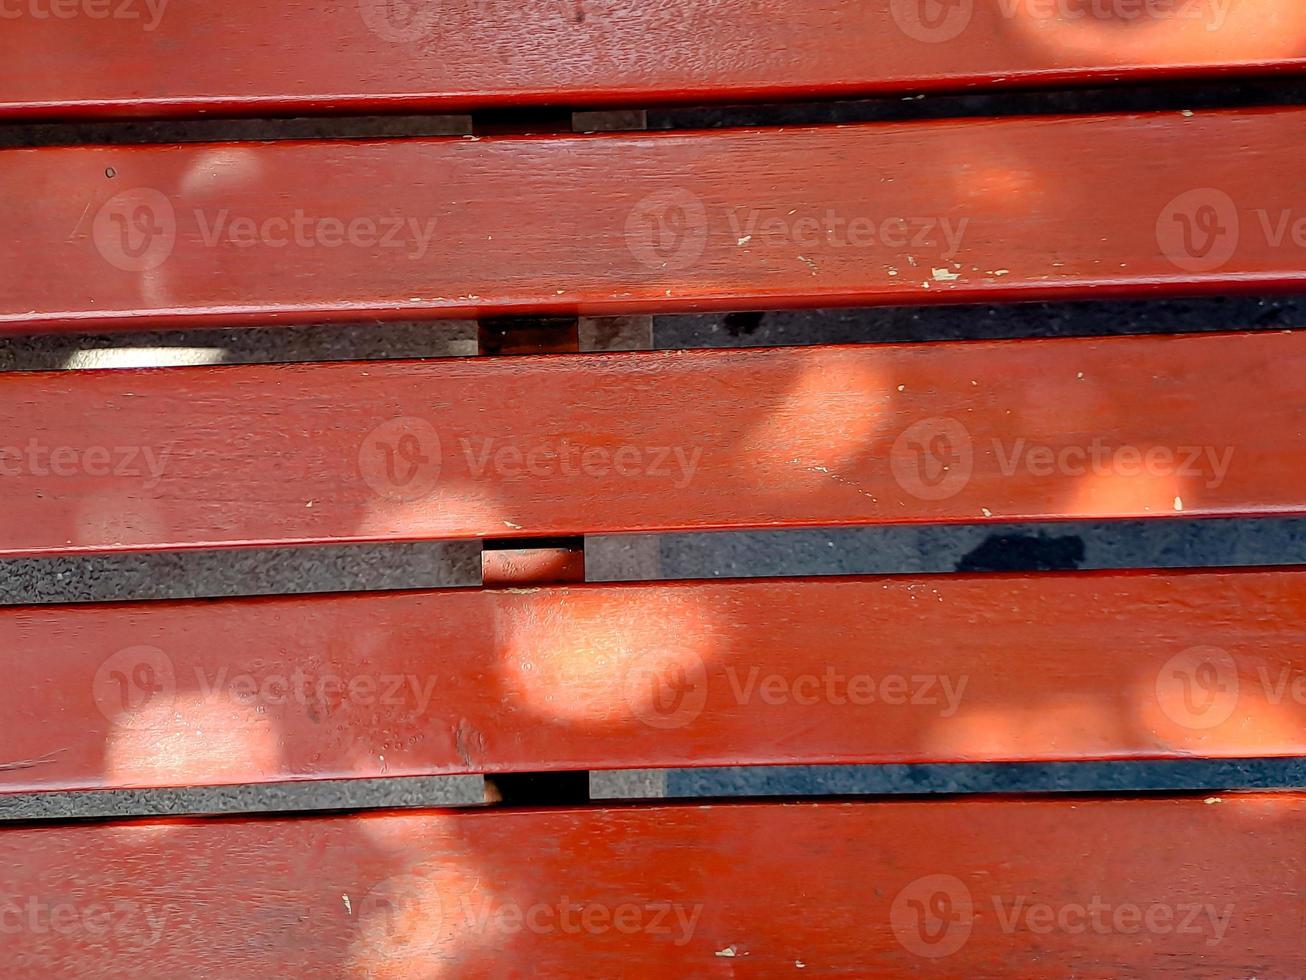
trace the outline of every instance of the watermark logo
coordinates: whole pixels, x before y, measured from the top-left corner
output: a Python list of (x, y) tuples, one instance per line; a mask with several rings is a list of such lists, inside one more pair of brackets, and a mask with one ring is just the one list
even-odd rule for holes
[(1089, 476), (1177, 478), (1212, 489), (1222, 485), (1229, 472), (1235, 452), (1235, 447), (1189, 446), (1152, 446), (1145, 449), (1130, 445), (1110, 445), (1098, 437), (1085, 445), (1052, 446), (1034, 443), (1020, 437), (1007, 446), (995, 439), (992, 444), (992, 451), (1003, 477), (1012, 477), (1022, 471), (1032, 477), (1041, 478), (1059, 476), (1080, 477)]
[(609, 903), (603, 902), (578, 902), (565, 895), (554, 901), (541, 901), (526, 905), (514, 902), (498, 902), (487, 896), (479, 899), (464, 894), (460, 901), (467, 930), (477, 934), (516, 935), (526, 933), (542, 936), (575, 935), (645, 935), (666, 937), (677, 947), (683, 947), (691, 941), (704, 908), (700, 903), (690, 906), (666, 901)]
[(432, 947), (438, 942), (444, 915), (440, 896), (432, 881), (415, 875), (398, 875), (384, 880), (373, 887), (356, 907), (349, 906), (358, 918), (363, 941), (375, 951), (390, 954), (402, 949), (415, 950)]
[(1166, 662), (1158, 673), (1155, 684), (1156, 697), (1163, 713), (1176, 724), (1194, 730), (1205, 730), (1219, 726), (1228, 720), (1237, 706), (1240, 687), (1239, 674), (1233, 657), (1225, 650), (1211, 646), (1198, 646), (1183, 651)]
[(890, 924), (899, 943), (910, 952), (923, 958), (936, 959), (952, 955), (960, 950), (970, 938), (974, 920), (974, 907), (971, 892), (959, 878), (945, 874), (934, 874), (917, 878), (901, 890), (895, 898), (890, 908)]
[(890, 12), (899, 29), (910, 38), (927, 43), (943, 43), (957, 38), (970, 24), (974, 9), (974, 0), (891, 0)]
[(0, 900), (0, 935), (10, 936), (25, 933), (40, 936), (58, 935), (71, 942), (106, 945), (123, 952), (144, 951), (157, 945), (168, 928), (169, 910), (153, 908), (131, 900), (93, 901), (84, 903), (75, 901), (49, 901), (36, 895), (18, 896), (10, 894)]
[[(1224, 26), (1235, 0), (984, 0), (996, 15), (1006, 20), (1029, 22), (1039, 27), (1071, 26), (1093, 21), (1106, 28), (1148, 21), (1201, 22), (1206, 32), (1218, 31)], [(958, 38), (972, 23), (976, 0), (890, 0), (890, 12), (898, 28), (907, 36), (926, 43), (944, 43)]]
[(93, 20), (141, 21), (144, 32), (151, 33), (158, 28), (170, 0), (0, 0), (0, 21), (26, 19), (39, 21), (84, 19)]
[(1068, 935), (1180, 935), (1205, 936), (1205, 946), (1214, 947), (1225, 937), (1234, 912), (1232, 903), (1218, 908), (1212, 903), (1110, 902), (1095, 894), (1088, 902), (1066, 902), (1058, 904), (1030, 901), (1027, 896), (1015, 896), (1010, 902), (995, 894), (992, 899), (995, 920), (1003, 933), (1013, 935), (1019, 932), (1035, 935), (1047, 935), (1058, 932)]
[(624, 696), (629, 709), (636, 719), (652, 728), (666, 730), (686, 727), (698, 718), (706, 705), (708, 690), (705, 664), (698, 655), (682, 650), (669, 649), (644, 653), (628, 665), (624, 677)]
[(1106, 27), (1113, 27), (1147, 21), (1162, 22), (1200, 22), (1207, 32), (1218, 31), (1223, 27), (1236, 0), (996, 0), (997, 10), (1003, 18), (1031, 20), (1041, 26), (1056, 24), (1072, 25), (1092, 20)]
[(98, 251), (114, 267), (134, 273), (157, 269), (173, 255), (179, 236), (179, 220), (193, 221), (195, 236), (188, 241), (206, 248), (328, 249), (391, 250), (412, 261), (420, 261), (430, 253), (438, 231), (436, 218), (420, 219), (399, 214), (377, 215), (317, 215), (300, 208), (277, 214), (242, 215), (225, 208), (209, 211), (196, 207), (180, 214), (168, 196), (152, 188), (136, 188), (115, 196), (103, 205), (92, 223), (92, 237)]
[(435, 36), (433, 30), (439, 19), (441, 5), (435, 0), (359, 0), (358, 8), (364, 22), (371, 31), (383, 40), (393, 43), (404, 43)]
[(173, 449), (172, 443), (157, 450), (151, 446), (95, 446), (81, 447), (48, 445), (33, 437), (23, 446), (0, 446), (0, 476), (13, 478), (27, 476), (65, 478), (84, 476), (95, 478), (145, 478), (143, 485), (145, 489), (152, 489), (160, 483)]
[[(675, 489), (684, 489), (693, 481), (703, 457), (704, 448), (673, 445), (637, 445), (597, 446), (574, 442), (566, 438), (536, 442), (503, 440), (492, 437), (460, 437), (452, 441), (468, 475), (474, 479), (576, 479), (583, 478), (663, 481)], [(391, 420), (376, 427), (364, 438), (358, 454), (359, 471), (370, 489), (386, 499), (411, 503), (433, 493), (442, 472), (442, 440), (434, 427), (423, 418), (405, 417)]]
[(941, 501), (955, 496), (970, 482), (974, 465), (974, 451), (970, 434), (962, 423), (952, 418), (929, 418), (913, 424), (898, 436), (891, 449), (890, 464), (895, 479), (903, 490), (922, 500)]
[(405, 250), (404, 257), (418, 262), (429, 253), (437, 232), (437, 221), (433, 217), (422, 222), (418, 218), (393, 215), (384, 217), (354, 216), (347, 218), (314, 215), (298, 208), (286, 214), (256, 217), (233, 215), (229, 209), (221, 209), (211, 214), (199, 208), (193, 211), (201, 242), (205, 247), (214, 248), (225, 243), (238, 248), (264, 247), (278, 249), (293, 247), (304, 249), (321, 248), (329, 249), (352, 248), (363, 250), (382, 249)]
[[(1006, 442), (996, 438), (981, 445), (1002, 477), (1067, 478), (1096, 477), (1178, 479), (1210, 489), (1219, 488), (1230, 474), (1236, 447), (1112, 445), (1097, 437), (1084, 444), (1052, 445), (1033, 442), (1022, 437)], [(933, 418), (914, 423), (897, 437), (890, 451), (890, 466), (899, 487), (921, 500), (948, 500), (968, 486), (974, 471), (976, 444), (963, 424), (952, 418)]]
[[(702, 199), (687, 190), (676, 188), (649, 195), (636, 204), (627, 217), (624, 236), (631, 253), (640, 264), (653, 271), (683, 271), (698, 262), (704, 254), (710, 226), (721, 228), (737, 248), (759, 248), (789, 253), (816, 275), (820, 268), (814, 256), (845, 249), (898, 251), (910, 248), (915, 255), (933, 256), (941, 263), (951, 262), (961, 249), (970, 221), (968, 217), (848, 214), (833, 208), (797, 208), (789, 210), (736, 207), (721, 207), (710, 212)], [(935, 282), (958, 278), (945, 267), (936, 269)]]
[(165, 195), (155, 189), (142, 187), (125, 191), (113, 197), (100, 208), (92, 223), (92, 239), (100, 255), (113, 266), (123, 271), (138, 273), (157, 269), (173, 254), (177, 238), (177, 222), (174, 207)]
[[(1060, 933), (1071, 936), (1094, 935), (1180, 935), (1202, 937), (1209, 948), (1224, 940), (1235, 911), (1233, 904), (1218, 906), (1209, 902), (1149, 902), (1111, 901), (1100, 895), (1089, 896), (1087, 901), (1048, 902), (1031, 900), (1030, 896), (991, 894), (984, 905), (993, 907), (990, 922), (1004, 935), (1028, 934), (1038, 936)], [(897, 894), (889, 910), (890, 925), (900, 944), (910, 952), (925, 959), (939, 959), (956, 954), (968, 943), (976, 920), (977, 903), (970, 888), (958, 878), (944, 873), (917, 877)]]
[(911, 674), (889, 673), (879, 676), (863, 673), (847, 674), (832, 665), (828, 665), (819, 673), (804, 673), (793, 676), (777, 673), (763, 673), (760, 667), (754, 666), (743, 672), (730, 665), (724, 670), (735, 704), (742, 706), (758, 701), (769, 706), (869, 706), (873, 705), (922, 707), (935, 711), (943, 718), (953, 717), (959, 710), (970, 675)]
[(630, 252), (639, 263), (652, 270), (683, 271), (697, 262), (703, 256), (708, 236), (707, 208), (696, 194), (681, 188), (673, 188), (653, 193), (641, 199), (630, 212), (625, 222), (625, 239)]
[(205, 700), (224, 699), (243, 705), (260, 705), (276, 707), (297, 705), (314, 720), (322, 720), (350, 705), (360, 707), (380, 707), (393, 710), (408, 709), (409, 717), (421, 717), (428, 711), (438, 683), (437, 677), (405, 673), (364, 673), (345, 675), (330, 672), (313, 673), (297, 665), (284, 673), (255, 674), (247, 672), (232, 674), (225, 665), (211, 674), (198, 665), (194, 667), (195, 688)]
[(525, 476), (547, 478), (559, 476), (627, 479), (646, 478), (668, 481), (675, 489), (684, 489), (690, 485), (698, 469), (703, 453), (702, 447), (621, 445), (615, 448), (577, 444), (565, 438), (524, 447), (512, 442), (502, 443), (493, 438), (472, 439), (460, 438), (458, 444), (471, 475), (479, 479), (491, 474), (512, 479)]
[(358, 453), (359, 470), (365, 483), (379, 496), (397, 502), (411, 502), (425, 498), (434, 491), (442, 470), (442, 448), (439, 434), (431, 424), (424, 419), (412, 417), (400, 417), (388, 421), (371, 430), (364, 439)]
[[(768, 215), (758, 208), (733, 208), (725, 211), (726, 222), (737, 246), (758, 245), (770, 247), (798, 246), (806, 250), (870, 249), (878, 247), (896, 250), (910, 248), (915, 252), (937, 255), (939, 259), (952, 261), (961, 249), (970, 221), (969, 217), (896, 216), (882, 217), (843, 214), (834, 209)], [(939, 270), (940, 281), (949, 281), (947, 268)]]
[(177, 690), (175, 668), (170, 658), (160, 649), (144, 644), (123, 649), (108, 657), (97, 669), (92, 685), (93, 699), (105, 717), (116, 724), (129, 729), (149, 726), (147, 719), (156, 719), (173, 704)]
[(1162, 252), (1175, 266), (1185, 271), (1199, 273), (1215, 271), (1229, 262), (1238, 246), (1240, 235), (1240, 221), (1237, 206), (1228, 193), (1212, 188), (1197, 188), (1178, 195), (1161, 211), (1156, 224), (1156, 238)]

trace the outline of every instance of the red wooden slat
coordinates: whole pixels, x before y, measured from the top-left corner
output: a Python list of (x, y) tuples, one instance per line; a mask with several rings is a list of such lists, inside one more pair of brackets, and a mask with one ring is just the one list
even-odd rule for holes
[(563, 535), (633, 531), (925, 522), (1305, 513), (1306, 333), (1258, 334), (568, 356), (479, 360), (179, 368), (10, 375), (0, 388), (0, 555), (266, 544)]
[(1306, 571), (833, 579), (576, 587), (5, 610), (0, 617), (8, 680), (0, 692), (4, 742), (0, 786), (10, 791), (168, 786), (397, 775), (789, 763), (950, 762), (1306, 755), (1306, 679), (1299, 662), (1306, 635)]
[(700, 0), (692, 4), (630, 0), (579, 3), (574, 0), (417, 0), (406, 5), (364, 0), (270, 5), (244, 0), (219, 5), (130, 0), (107, 3), (5, 0), (0, 46), (0, 114), (87, 116), (395, 109), (460, 109), (499, 104), (591, 105), (718, 99), (813, 97), (976, 86), (1188, 76), (1301, 69), (1306, 51), (1306, 17), (1296, 0), (1141, 2), (998, 0), (928, 3), (917, 0), (809, 0), (799, 5), (779, 0)]
[(177, 821), (0, 830), (0, 965), (11, 978), (58, 975), (219, 978), (274, 975), (391, 978), (542, 976), (558, 977), (1003, 976), (1295, 977), (1306, 969), (1301, 937), (1302, 848), (1306, 846), (1306, 800), (1300, 795), (1234, 794), (1217, 799), (1011, 800), (654, 807), (607, 810), (412, 813), (269, 820)]
[(1306, 280), (1298, 199), (1300, 140), (1306, 109), (960, 121), (784, 130), (340, 143), (244, 144), (19, 150), (0, 153), (0, 269), (0, 325), (13, 329), (90, 327), (148, 328), (162, 323), (298, 321), (419, 315), (486, 316), (524, 311), (572, 315), (683, 309), (960, 301), (1294, 287)]

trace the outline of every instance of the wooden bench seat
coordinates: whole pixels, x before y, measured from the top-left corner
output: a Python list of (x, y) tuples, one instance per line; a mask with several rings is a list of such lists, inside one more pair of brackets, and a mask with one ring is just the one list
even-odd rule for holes
[[(0, 706), (6, 737), (0, 789), (10, 792), (253, 783), (327, 778), (735, 765), (1294, 756), (1306, 754), (1299, 651), (1306, 642), (1306, 571), (1270, 571), (944, 576), (679, 583), (27, 608), (0, 610), (0, 641), (12, 656)], [(50, 711), (49, 690), (61, 691), (58, 711)]]
[(28, 555), (179, 548), (488, 537), (507, 538), (688, 529), (1306, 513), (1301, 432), (1306, 422), (1306, 336), (1293, 332), (1247, 334), (545, 357), (21, 374), (5, 379), (0, 398), (12, 436), (0, 444), (0, 554)]
[[(1300, 288), (1304, 238), (1295, 171), (1306, 109), (981, 120), (717, 132), (411, 140), (45, 149), (0, 153), (1, 219), (26, 233), (0, 241), (0, 329), (144, 329), (186, 323), (297, 322), (426, 316), (591, 315), (678, 310), (994, 301)], [(1186, 159), (1181, 181), (1171, 169), (1177, 153)]]
[(11, 829), (0, 836), (0, 923), (42, 922), (44, 929), (13, 929), (2, 950), (16, 978), (94, 971), (110, 959), (121, 970), (152, 975), (220, 976), (236, 964), (241, 973), (385, 977), (544, 975), (697, 976), (898, 975), (905, 967), (937, 975), (1063, 977), (1066, 973), (1201, 977), (1293, 975), (1306, 968), (1300, 941), (1298, 841), (1306, 845), (1306, 802), (1301, 795), (1223, 795), (1202, 799), (1107, 799), (703, 805), (485, 813), (444, 811), (266, 820), (172, 821)]
[(289, 8), (238, 2), (217, 8), (155, 0), (118, 0), (103, 4), (8, 0), (0, 54), (0, 114), (49, 117), (413, 110), (459, 111), (486, 106), (561, 105), (595, 106), (761, 98), (822, 98), (928, 90), (1300, 71), (1306, 64), (1306, 15), (1290, 0), (1228, 5), (1214, 0), (1155, 5), (1158, 16), (1143, 18), (1138, 4), (1115, 8), (1072, 4), (1064, 17), (1051, 4), (1020, 0), (936, 3), (917, 0), (813, 0), (798, 7), (780, 0), (703, 0), (690, 6), (634, 0), (448, 0), (394, 4), (382, 0), (308, 1)]
[(466, 137), (175, 143), (124, 145), (105, 122), (106, 144), (0, 150), (0, 333), (160, 330), (476, 318), (481, 357), (6, 374), (0, 381), (0, 557), (64, 560), (117, 553), (470, 539), (485, 546), (480, 588), (0, 608), (0, 808), (26, 793), (79, 805), (89, 791), (166, 803), (168, 790), (286, 784), (428, 776), (486, 776), (482, 807), (304, 814), (304, 800), (264, 816), (0, 824), (0, 973), (7, 977), (1000, 976), (1300, 977), (1302, 793), (585, 804), (591, 773), (722, 766), (1284, 758), (1304, 756), (1306, 568), (840, 577), (585, 583), (586, 535), (1037, 521), (1306, 516), (1306, 334), (1229, 321), (1224, 333), (684, 352), (579, 353), (578, 316), (1283, 293), (1306, 283), (1306, 225), (1299, 213), (1303, 107), (1144, 112), (683, 131), (575, 133), (571, 109), (667, 105), (1301, 74), (1306, 68), (1306, 9), (1294, 0), (1093, 6), (1013, 0), (517, 0), (171, 5), (161, 0), (0, 0), (0, 122), (403, 111), (476, 113)]

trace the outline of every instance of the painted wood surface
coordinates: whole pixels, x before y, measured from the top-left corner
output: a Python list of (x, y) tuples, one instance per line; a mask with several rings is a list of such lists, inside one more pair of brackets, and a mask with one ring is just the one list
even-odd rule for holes
[(1306, 51), (1306, 16), (1297, 0), (1135, 2), (1002, 0), (805, 0), (703, 0), (690, 4), (664, 0), (351, 0), (272, 5), (245, 0), (216, 5), (147, 0), (7, 0), (0, 10), (0, 113), (27, 117), (459, 109), (505, 104), (600, 105), (769, 98), (810, 98), (999, 85), (1138, 80), (1301, 69)]
[(1306, 571), (1272, 571), (789, 580), (574, 587), (8, 609), (0, 613), (8, 682), (0, 693), (0, 722), (5, 732), (0, 788), (13, 791), (232, 784), (330, 778), (751, 764), (1022, 761), (1306, 755), (1306, 676), (1298, 660), (1306, 638)]
[(1306, 333), (1253, 334), (595, 355), (14, 374), (0, 386), (0, 555), (445, 538), (509, 538), (694, 529), (1304, 513)]
[(174, 821), (0, 829), (0, 967), (19, 980), (57, 975), (166, 977), (307, 976), (394, 978), (541, 976), (703, 977), (780, 976), (1063, 976), (1294, 977), (1306, 970), (1300, 906), (1306, 799), (1287, 793), (1186, 799), (1060, 799), (794, 804), (690, 805), (606, 810), (402, 813), (263, 820)]
[(568, 315), (689, 310), (979, 301), (1301, 288), (1306, 278), (1306, 223), (1298, 210), (1300, 140), (1306, 109), (947, 121), (796, 129), (413, 140), (11, 150), (0, 152), (0, 268), (0, 329), (118, 328), (128, 330), (195, 322), (227, 324), (531, 313)]

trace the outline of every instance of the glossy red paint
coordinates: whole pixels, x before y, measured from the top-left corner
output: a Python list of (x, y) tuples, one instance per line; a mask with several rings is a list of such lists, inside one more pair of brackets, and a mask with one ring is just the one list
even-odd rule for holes
[(1297, 437), (1306, 425), (1306, 333), (1257, 334), (599, 355), (13, 374), (1, 385), (0, 553), (9, 555), (444, 538), (511, 538), (693, 529), (1306, 513), (1306, 445)]
[(1059, 978), (1069, 975), (1299, 976), (1306, 968), (1301, 940), (1299, 848), (1306, 846), (1306, 798), (1285, 792), (1199, 798), (970, 800), (966, 801), (707, 805), (540, 811), (382, 813), (284, 819), (162, 821), (0, 829), (0, 882), (6, 926), (0, 968), (18, 980), (104, 972), (150, 978), (287, 975), (391, 978), (542, 976), (705, 977), (840, 975), (1018, 976)]
[(10, 231), (0, 242), (0, 330), (140, 329), (194, 322), (229, 324), (434, 316), (564, 315), (805, 306), (984, 301), (1300, 288), (1306, 277), (1294, 216), (1305, 110), (1292, 108), (1208, 113), (960, 120), (825, 128), (450, 139), (14, 150), (0, 153), (0, 219)]
[(105, 4), (7, 0), (0, 43), (0, 115), (62, 117), (405, 110), (455, 111), (495, 105), (596, 106), (715, 100), (818, 98), (907, 91), (1056, 83), (1081, 83), (1301, 70), (1306, 61), (1306, 16), (1297, 0), (1259, 0), (1255, 3), (1061, 4), (988, 0), (928, 4), (915, 0), (699, 0), (691, 4), (669, 0), (512, 0), (446, 0), (395, 5), (379, 0), (305, 0), (292, 6), (243, 0), (217, 5), (128, 0)]
[(1294, 756), (1306, 754), (1306, 677), (1296, 659), (1306, 640), (1306, 571), (1269, 571), (793, 580), (567, 587), (0, 610), (0, 641), (11, 653), (0, 703), (6, 755), (0, 761), (0, 787), (8, 791), (234, 784), (329, 778), (754, 764), (1027, 761), (1127, 758)]
[(482, 582), (488, 588), (508, 588), (516, 586), (550, 585), (564, 583), (582, 583), (585, 579), (585, 555), (582, 541), (575, 547), (527, 547), (502, 550), (485, 550), (482, 554)]

